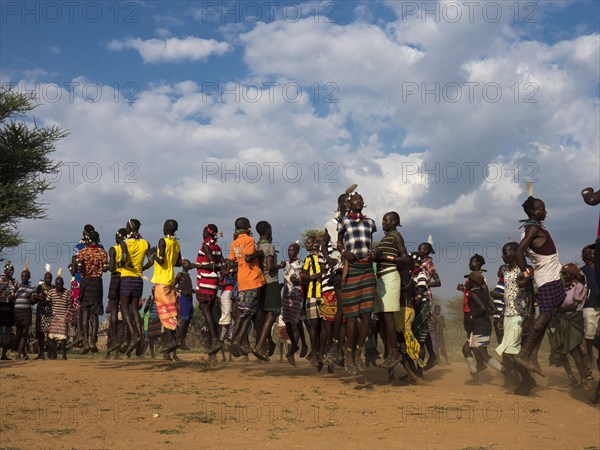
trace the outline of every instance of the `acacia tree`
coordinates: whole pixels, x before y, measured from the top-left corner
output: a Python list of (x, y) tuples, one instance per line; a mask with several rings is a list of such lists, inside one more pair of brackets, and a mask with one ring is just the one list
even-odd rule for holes
[(308, 237), (317, 237), (318, 235), (323, 233), (323, 230), (314, 228), (312, 229), (307, 229), (302, 232), (300, 238), (300, 243), (301, 247), (306, 241)]
[(26, 122), (26, 115), (36, 107), (34, 94), (21, 94), (10, 87), (0, 87), (0, 253), (3, 248), (16, 246), (24, 242), (18, 230), (18, 223), (24, 219), (46, 219), (46, 204), (41, 201), (40, 196), (53, 187), (47, 176), (57, 174), (62, 163), (54, 161), (49, 157), (55, 150), (57, 142), (68, 135), (68, 131), (55, 126), (44, 128), (38, 127), (35, 121)]

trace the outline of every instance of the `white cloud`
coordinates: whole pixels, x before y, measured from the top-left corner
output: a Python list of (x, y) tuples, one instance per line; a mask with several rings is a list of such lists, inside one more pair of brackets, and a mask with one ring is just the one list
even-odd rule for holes
[(138, 38), (123, 40), (112, 40), (107, 46), (110, 50), (119, 51), (127, 49), (134, 49), (138, 51), (140, 55), (146, 63), (152, 63), (190, 60), (195, 61), (207, 59), (210, 55), (222, 55), (232, 50), (231, 45), (226, 42), (220, 42), (213, 39), (203, 39), (190, 36), (185, 38), (153, 39), (145, 40)]
[(160, 27), (158, 27), (155, 31), (156, 35), (160, 38), (168, 38), (172, 36), (172, 35), (171, 31), (166, 28)]
[[(198, 79), (141, 86), (137, 104), (115, 103), (107, 85), (100, 102), (88, 103), (78, 94), (70, 104), (65, 93), (61, 102), (40, 106), (35, 115), (45, 123), (57, 123), (73, 131), (57, 150), (59, 159), (78, 163), (73, 182), (64, 174), (57, 188), (46, 196), (51, 205), (51, 231), (30, 222), (22, 224), (24, 234), (51, 238), (56, 229), (76, 240), (84, 223), (96, 223), (103, 236), (110, 236), (130, 215), (142, 218), (144, 232), (153, 244), (159, 237), (164, 218), (178, 218), (182, 245), (188, 257), (196, 251), (203, 223), (214, 222), (230, 236), (234, 218), (246, 214), (254, 224), (263, 218), (273, 223), (276, 241), (294, 241), (303, 229), (322, 225), (335, 208), (336, 199), (351, 182), (357, 182), (368, 206), (367, 213), (379, 223), (384, 212), (395, 210), (401, 215), (406, 242), (419, 243), (432, 234), (441, 247), (437, 254), (445, 295), (452, 296), (452, 286), (464, 275), (469, 248), (487, 256), (490, 273), (499, 264), (493, 253), (509, 236), (517, 239), (525, 179), (536, 178), (535, 193), (547, 202), (549, 223), (564, 261), (576, 259), (581, 244), (593, 240), (598, 210), (584, 206), (577, 194), (582, 187), (598, 183), (600, 137), (598, 131), (598, 33), (547, 44), (535, 39), (522, 39), (506, 18), (498, 24), (481, 21), (475, 23), (421, 22), (420, 18), (394, 18), (380, 26), (365, 23), (337, 24), (307, 18), (294, 23), (286, 20), (220, 29), (238, 38), (226, 40), (243, 46), (247, 71), (241, 76), (224, 76), (225, 80), (238, 85), (235, 95), (205, 94)], [(112, 50), (137, 49), (146, 62), (203, 58), (231, 50), (227, 42), (208, 43), (201, 54), (192, 52), (194, 38), (112, 41)], [(337, 103), (312, 102), (306, 86), (335, 82)], [(280, 88), (270, 92), (262, 83), (298, 83), (306, 90), (299, 102), (287, 102)], [(95, 184), (82, 178), (82, 166), (92, 161), (102, 167), (102, 177)], [(503, 91), (498, 103), (485, 100), (481, 86), (496, 82)], [(462, 87), (462, 99), (454, 103), (448, 100), (450, 82)], [(443, 246), (456, 242), (464, 254), (454, 262)], [(259, 100), (250, 102), (242, 89), (252, 81), (263, 87), (246, 93)], [(422, 87), (433, 90), (439, 82), (439, 101), (431, 93), (423, 97)], [(471, 102), (466, 83), (480, 83)], [(82, 220), (74, 225), (72, 218), (75, 207)], [(500, 177), (483, 171), (489, 162), (488, 170), (500, 170)], [(407, 84), (421, 91), (407, 96)], [(124, 183), (128, 174), (139, 182)], [(298, 178), (293, 171), (298, 167), (303, 171)], [(538, 103), (525, 103), (527, 95)], [(488, 255), (482, 249), (493, 244)]]
[(25, 77), (25, 81), (29, 81), (29, 82), (42, 80), (47, 78), (56, 76), (56, 73), (51, 73), (44, 69), (39, 67), (35, 67), (37, 68), (23, 70), (23, 76)]

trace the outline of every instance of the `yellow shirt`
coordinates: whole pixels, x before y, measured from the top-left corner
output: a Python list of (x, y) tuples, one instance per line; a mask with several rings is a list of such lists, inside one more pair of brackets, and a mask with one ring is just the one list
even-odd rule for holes
[(120, 269), (121, 276), (126, 277), (141, 277), (142, 275), (145, 256), (149, 248), (149, 245), (147, 241), (143, 239), (126, 239), (125, 242), (126, 243), (129, 255), (129, 260), (126, 264), (126, 266)]
[[(304, 262), (303, 270), (307, 271), (309, 275), (312, 275), (321, 273), (321, 269), (320, 265), (318, 261), (318, 255), (314, 254), (309, 254), (306, 258)], [(321, 280), (311, 280), (308, 285), (307, 294), (307, 298), (321, 298)]]
[(111, 273), (116, 273), (121, 274), (122, 268), (118, 266), (120, 264), (122, 256), (122, 251), (121, 246), (118, 244), (112, 247), (115, 251), (115, 257), (114, 255), (115, 263), (115, 271)]
[[(180, 244), (176, 239), (169, 237), (163, 237), (166, 244), (164, 259), (163, 264), (159, 264), (156, 260), (154, 263), (154, 274), (151, 283), (174, 286), (175, 284), (175, 277), (174, 268), (180, 253)], [(160, 249), (157, 249), (157, 256), (160, 257)]]

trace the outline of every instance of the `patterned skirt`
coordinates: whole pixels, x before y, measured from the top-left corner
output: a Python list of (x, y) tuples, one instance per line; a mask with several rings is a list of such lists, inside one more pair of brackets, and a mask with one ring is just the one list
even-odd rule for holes
[(71, 300), (65, 319), (65, 320), (68, 324), (75, 325), (77, 321), (77, 314), (80, 307), (81, 306), (78, 297), (72, 297)]
[(563, 282), (559, 279), (554, 281), (543, 284), (538, 290), (536, 294), (538, 304), (540, 313), (550, 316), (553, 310), (560, 306), (566, 298), (566, 294)]
[(149, 318), (148, 325), (148, 337), (151, 338), (158, 337), (161, 335), (162, 331), (162, 326), (158, 313), (152, 314), (154, 313), (151, 313)]
[(330, 291), (323, 292), (320, 307), (319, 305), (321, 318), (325, 320), (330, 322), (334, 321), (337, 310), (337, 301), (335, 293), (335, 290), (328, 290)]
[(241, 318), (253, 316), (257, 312), (258, 308), (259, 300), (260, 288), (255, 288), (257, 289), (252, 289), (240, 291), (239, 292), (238, 310)]
[(282, 300), (282, 307), (281, 312), (284, 323), (290, 323), (295, 324), (299, 322), (300, 318), (300, 314), (303, 309), (303, 300), (300, 291), (297, 291), (297, 293), (289, 295), (285, 295)]
[(48, 331), (52, 317), (52, 305), (48, 304), (46, 305), (38, 304), (36, 312), (36, 319), (35, 326), (36, 332), (44, 333)]
[(341, 290), (341, 302), (345, 318), (356, 317), (365, 313), (372, 313), (374, 308), (374, 302), (376, 291), (376, 277), (374, 272), (372, 263), (368, 261), (356, 261), (348, 264), (348, 270), (347, 277), (343, 280)]
[(427, 337), (429, 330), (429, 321), (431, 320), (432, 312), (432, 305), (430, 300), (428, 299), (422, 301), (417, 305), (415, 305), (415, 317), (414, 321), (412, 325), (412, 331), (417, 340), (422, 344), (424, 343)]
[(175, 287), (170, 285), (155, 284), (155, 301), (159, 317), (162, 324), (165, 328), (172, 330), (176, 330), (178, 322), (177, 319), (176, 294)]

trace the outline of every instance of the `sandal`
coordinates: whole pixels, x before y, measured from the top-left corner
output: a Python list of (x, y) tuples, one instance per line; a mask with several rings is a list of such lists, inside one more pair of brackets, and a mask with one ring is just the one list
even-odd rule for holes
[(252, 350), (252, 354), (258, 358), (260, 360), (267, 362), (269, 361), (269, 355), (260, 351), (261, 350), (256, 348)]
[(355, 375), (357, 374), (357, 370), (353, 362), (349, 361), (350, 360), (345, 360), (344, 368), (349, 375)]

